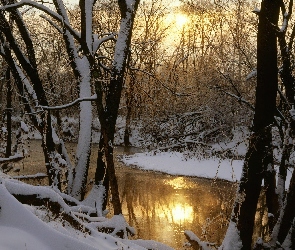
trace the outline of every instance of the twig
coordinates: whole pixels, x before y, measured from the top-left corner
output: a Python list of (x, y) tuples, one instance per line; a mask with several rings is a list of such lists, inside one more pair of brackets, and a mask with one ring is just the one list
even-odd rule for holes
[(172, 93), (173, 95), (181, 97), (179, 96), (192, 96), (196, 94), (187, 94), (179, 93), (175, 91), (170, 88), (160, 80), (154, 75), (146, 71), (136, 68), (131, 67), (130, 70), (140, 71), (140, 72), (144, 73), (153, 78), (159, 83), (166, 89)]
[(238, 100), (239, 103), (243, 103), (246, 104), (253, 112), (255, 109), (255, 108), (251, 103), (240, 96), (238, 96), (234, 94), (228, 92), (224, 90), (220, 87), (219, 86), (215, 86), (216, 89), (234, 98)]

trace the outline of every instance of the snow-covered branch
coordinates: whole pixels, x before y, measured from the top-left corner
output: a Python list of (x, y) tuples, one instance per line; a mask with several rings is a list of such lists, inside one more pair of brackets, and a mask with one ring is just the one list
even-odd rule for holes
[(11, 156), (7, 158), (0, 158), (0, 164), (11, 162), (16, 162), (21, 160), (25, 158), (23, 157), (25, 156), (18, 154)]
[(42, 15), (39, 16), (44, 19), (52, 26), (61, 34), (63, 34), (63, 31), (61, 27), (60, 27), (50, 19), (46, 16), (42, 14)]
[(27, 5), (33, 7), (42, 11), (50, 16), (54, 19), (62, 23), (62, 24), (73, 36), (76, 40), (80, 41), (80, 34), (72, 28), (70, 24), (66, 21), (65, 21), (63, 17), (59, 15), (47, 7), (34, 1), (28, 0), (21, 0), (21, 1), (16, 3), (7, 5), (0, 7), (0, 10), (8, 10), (22, 7)]
[(186, 230), (184, 233), (187, 239), (193, 247), (193, 249), (211, 250), (214, 248), (216, 249), (216, 244), (214, 243), (205, 242), (200, 240), (192, 231)]
[(240, 96), (238, 96), (232, 93), (228, 92), (224, 90), (218, 86), (215, 86), (216, 89), (219, 90), (227, 95), (228, 95), (238, 100), (239, 103), (243, 103), (245, 104), (253, 111), (255, 110), (254, 106), (248, 101), (243, 98)]
[(288, 24), (288, 22), (290, 17), (291, 16), (287, 13), (284, 14), (283, 22), (282, 26), (280, 30), (281, 33), (286, 32), (286, 31)]
[(102, 36), (107, 35), (104, 37), (99, 39), (98, 36), (99, 35), (94, 34), (93, 37), (93, 44), (92, 53), (95, 54), (98, 49), (104, 42), (109, 41), (111, 40), (116, 41), (115, 36), (117, 35), (114, 33), (109, 33), (107, 34), (102, 34)]
[(97, 95), (95, 93), (93, 96), (89, 97), (79, 98), (72, 102), (64, 105), (56, 106), (51, 106), (53, 107), (47, 106), (37, 106), (46, 110), (58, 110), (68, 108), (77, 104), (81, 102), (88, 101), (95, 101), (97, 99)]
[(255, 69), (251, 71), (246, 77), (246, 81), (251, 80), (249, 79), (253, 79), (252, 78), (257, 76), (257, 69)]
[(252, 9), (252, 12), (257, 15), (259, 15), (260, 11), (261, 10), (256, 7), (255, 7), (253, 11)]

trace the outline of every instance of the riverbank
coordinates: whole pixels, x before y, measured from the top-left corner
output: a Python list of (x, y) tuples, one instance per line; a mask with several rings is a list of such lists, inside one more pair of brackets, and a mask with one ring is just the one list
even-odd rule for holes
[[(171, 175), (184, 176), (188, 176), (201, 177), (211, 179), (220, 179), (235, 182), (239, 181), (242, 171), (244, 160), (239, 160), (223, 159), (215, 157), (207, 158), (187, 157), (186, 153), (174, 152), (162, 152), (152, 151), (154, 152), (138, 153), (131, 155), (124, 155), (121, 160), (125, 165), (129, 166), (133, 166), (137, 167), (141, 169), (161, 172), (166, 173)], [(291, 170), (288, 170), (286, 182), (286, 187), (290, 186), (289, 185), (292, 173)], [(279, 166), (274, 166), (277, 168)]]

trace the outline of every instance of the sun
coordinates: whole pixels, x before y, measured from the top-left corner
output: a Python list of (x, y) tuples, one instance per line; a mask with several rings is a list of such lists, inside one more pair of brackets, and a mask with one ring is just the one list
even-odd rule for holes
[(170, 31), (175, 32), (182, 30), (189, 21), (189, 19), (187, 15), (180, 12), (174, 12), (176, 13), (171, 13), (166, 15), (165, 21), (165, 25), (170, 26)]
[(175, 20), (175, 25), (176, 25), (178, 29), (182, 29), (187, 22), (188, 22), (188, 18), (187, 15), (180, 13), (176, 13), (174, 18)]

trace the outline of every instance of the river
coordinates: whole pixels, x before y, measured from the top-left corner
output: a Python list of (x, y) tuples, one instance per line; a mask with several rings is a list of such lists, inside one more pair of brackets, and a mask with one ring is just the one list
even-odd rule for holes
[[(116, 171), (118, 179), (119, 190), (123, 208), (123, 213), (128, 223), (136, 229), (136, 234), (133, 238), (138, 238), (158, 241), (166, 244), (176, 249), (187, 249), (183, 245), (186, 240), (184, 234), (184, 230), (191, 230), (204, 240), (220, 244), (225, 233), (233, 201), (236, 185), (232, 183), (224, 181), (198, 178), (175, 176), (156, 172), (142, 170), (135, 168), (127, 167), (118, 161), (118, 156), (124, 154), (123, 147), (117, 147), (115, 156), (116, 160)], [(31, 156), (26, 159), (20, 167), (19, 175), (26, 174), (35, 174), (41, 171), (45, 172), (42, 150), (40, 141), (31, 141), (30, 146)], [(96, 157), (96, 146), (95, 144), (91, 158), (90, 176), (94, 176)], [(74, 153), (74, 144), (70, 144), (70, 151)], [(132, 149), (127, 153), (133, 153), (134, 149)], [(91, 177), (88, 182), (91, 183)], [(261, 213), (261, 219), (264, 213)]]

